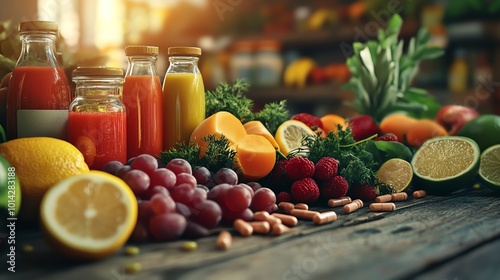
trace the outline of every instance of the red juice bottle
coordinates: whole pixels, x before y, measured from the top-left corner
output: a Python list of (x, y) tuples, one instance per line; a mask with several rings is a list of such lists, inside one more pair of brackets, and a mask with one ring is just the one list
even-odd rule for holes
[(159, 78), (156, 69), (156, 63), (158, 52), (158, 47), (152, 46), (133, 45), (125, 47), (125, 52), (127, 56), (128, 63), (123, 90), (123, 102), (126, 108), (127, 114), (127, 152), (128, 158), (134, 157), (141, 154), (149, 154), (155, 156), (159, 156), (163, 147), (163, 94)]
[(56, 43), (58, 26), (55, 22), (41, 21), (20, 22), (19, 29), (22, 46), (21, 54), (13, 71), (9, 86), (9, 91), (7, 95), (7, 139), (36, 136), (47, 136), (67, 140), (68, 107), (71, 101), (71, 91), (67, 78), (63, 69), (59, 64), (56, 57)]
[(73, 80), (76, 84), (76, 96), (69, 107), (68, 130), (68, 141), (80, 150), (84, 156), (86, 162), (90, 169), (95, 170), (102, 170), (103, 165), (110, 161), (116, 160), (126, 164), (127, 158), (127, 141), (126, 112), (125, 107), (120, 100), (123, 87), (123, 72), (121, 69), (100, 67), (78, 67), (73, 73)]

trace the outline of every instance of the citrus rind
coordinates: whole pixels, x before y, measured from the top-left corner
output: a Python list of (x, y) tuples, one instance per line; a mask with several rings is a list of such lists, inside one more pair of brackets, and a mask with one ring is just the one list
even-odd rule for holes
[(393, 188), (394, 192), (401, 192), (405, 190), (411, 184), (413, 177), (413, 169), (411, 165), (408, 161), (398, 158), (394, 158), (386, 161), (382, 165), (377, 172), (377, 177), (380, 182), (387, 184)]
[(490, 188), (495, 191), (500, 191), (500, 144), (498, 144), (490, 147), (483, 151), (481, 155), (480, 160), (479, 175), (482, 181)]

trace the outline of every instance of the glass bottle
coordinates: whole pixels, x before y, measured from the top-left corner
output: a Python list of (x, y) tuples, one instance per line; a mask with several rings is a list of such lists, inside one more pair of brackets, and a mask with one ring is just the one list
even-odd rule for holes
[(176, 147), (176, 143), (187, 143), (193, 131), (205, 118), (205, 96), (203, 80), (198, 67), (198, 61), (201, 54), (201, 49), (194, 47), (170, 47), (168, 51), (170, 65), (167, 70), (163, 84), (164, 102), (164, 143), (163, 148), (167, 150), (173, 147)]
[(71, 101), (71, 91), (67, 78), (63, 69), (56, 58), (56, 42), (58, 31), (58, 26), (55, 22), (41, 21), (20, 22), (19, 30), (22, 47), (20, 56), (13, 71), (9, 86), (9, 91), (7, 97), (7, 139), (36, 136), (47, 136), (67, 140), (68, 107)]
[(163, 95), (160, 80), (157, 74), (156, 67), (157, 56), (159, 51), (158, 47), (154, 46), (128, 46), (124, 49), (128, 59), (128, 63), (123, 90), (123, 102), (127, 111), (127, 158), (135, 157), (140, 154), (149, 154), (155, 156), (159, 156), (163, 148)]
[(73, 71), (73, 80), (76, 84), (76, 96), (69, 107), (68, 130), (68, 141), (81, 151), (89, 168), (95, 170), (102, 170), (103, 165), (110, 161), (116, 160), (126, 164), (127, 158), (126, 109), (120, 100), (123, 88), (123, 73), (122, 69), (101, 67), (79, 67)]

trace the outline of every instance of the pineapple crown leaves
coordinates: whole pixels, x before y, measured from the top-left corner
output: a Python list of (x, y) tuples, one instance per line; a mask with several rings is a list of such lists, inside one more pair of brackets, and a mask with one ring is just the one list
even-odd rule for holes
[(376, 40), (371, 40), (365, 43), (357, 42), (353, 43), (354, 54), (347, 59), (347, 65), (352, 75), (345, 88), (354, 92), (356, 97), (352, 104), (359, 113), (370, 115), (379, 121), (390, 112), (402, 110), (418, 115), (428, 111), (430, 107), (436, 106), (437, 101), (424, 90), (412, 88), (411, 83), (418, 71), (419, 63), (423, 60), (437, 58), (444, 53), (443, 48), (427, 46), (431, 35), (422, 27), (414, 38), (410, 39), (407, 52), (403, 54), (403, 40), (397, 40), (403, 23), (402, 19), (398, 14), (394, 14), (389, 21), (385, 30), (379, 29)]

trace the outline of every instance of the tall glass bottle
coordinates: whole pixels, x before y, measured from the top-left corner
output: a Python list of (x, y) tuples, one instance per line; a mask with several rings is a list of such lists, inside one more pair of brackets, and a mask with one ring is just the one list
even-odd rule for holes
[(47, 136), (67, 140), (68, 107), (71, 101), (71, 92), (67, 78), (63, 69), (56, 58), (56, 42), (58, 30), (58, 26), (55, 22), (41, 21), (20, 22), (19, 29), (22, 46), (21, 54), (13, 71), (9, 86), (9, 91), (7, 97), (7, 133), (8, 139), (35, 136)]
[(174, 145), (181, 142), (187, 143), (193, 131), (205, 118), (205, 96), (203, 80), (198, 67), (198, 61), (201, 54), (201, 49), (194, 47), (171, 47), (168, 50), (170, 64), (167, 70), (163, 84), (164, 102), (164, 143), (163, 148), (166, 150), (176, 146)]
[(127, 110), (127, 152), (128, 158), (134, 157), (140, 154), (149, 154), (155, 156), (159, 156), (163, 147), (163, 95), (160, 80), (157, 74), (156, 67), (156, 62), (159, 49), (154, 46), (126, 46), (125, 51), (127, 56), (128, 62), (123, 91), (123, 101)]

